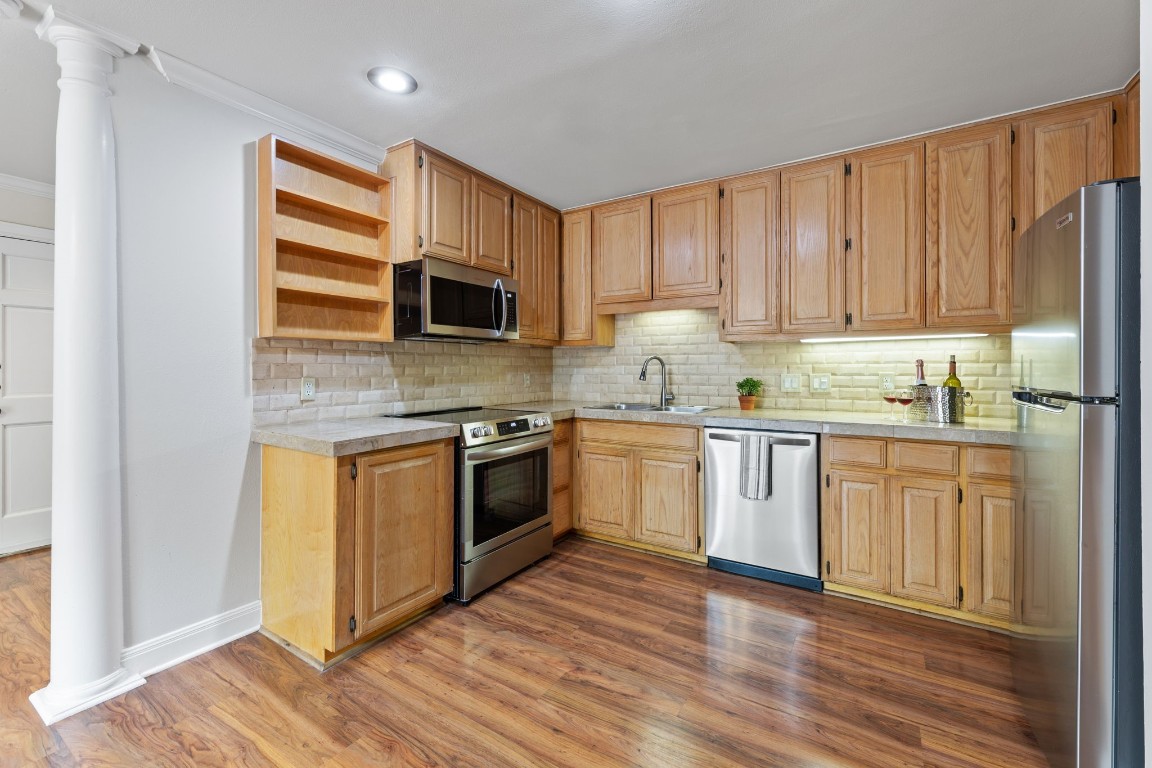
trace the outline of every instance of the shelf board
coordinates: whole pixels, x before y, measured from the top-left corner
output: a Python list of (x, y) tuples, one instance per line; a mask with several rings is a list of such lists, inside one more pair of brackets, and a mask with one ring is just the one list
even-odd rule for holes
[(300, 160), (324, 169), (330, 172), (334, 177), (353, 180), (357, 183), (377, 187), (390, 183), (389, 179), (371, 171), (349, 164), (327, 155), (287, 142), (277, 137), (275, 144), (275, 155), (280, 158), (288, 160)]
[(278, 247), (282, 245), (327, 256), (365, 260), (380, 263), (388, 264), (388, 259), (382, 257), (377, 253), (345, 251), (321, 246), (305, 241), (284, 237), (276, 237), (276, 243)]
[(276, 190), (277, 199), (293, 203), (300, 206), (340, 218), (354, 221), (360, 223), (370, 225), (383, 226), (389, 223), (389, 219), (362, 211), (338, 205), (321, 198), (277, 185)]
[(342, 300), (354, 301), (378, 305), (391, 303), (391, 299), (354, 291), (340, 291), (327, 289), (313, 288), (283, 284), (278, 282), (277, 287), (277, 292), (286, 292), (325, 297)]

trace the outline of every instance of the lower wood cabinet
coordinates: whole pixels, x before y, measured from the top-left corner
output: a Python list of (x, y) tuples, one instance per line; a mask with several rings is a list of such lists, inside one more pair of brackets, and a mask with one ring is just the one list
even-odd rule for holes
[(701, 477), (700, 472), (701, 430), (689, 427), (606, 421), (577, 421), (577, 459), (576, 528), (582, 533), (682, 556), (686, 553), (701, 560)]
[(264, 628), (324, 666), (353, 646), (397, 626), (439, 604), (452, 589), (453, 531), (453, 452), (451, 439), (350, 456), (328, 457), (270, 446), (263, 446), (262, 491), (262, 548), (261, 581)]
[(926, 611), (1003, 627), (1021, 621), (1023, 598), (1021, 574), (1021, 512), (1011, 485), (1012, 465), (1009, 449), (991, 446), (966, 446), (945, 443), (833, 436), (824, 441), (824, 459), (826, 492), (824, 526), (825, 577), (832, 591), (843, 591)]

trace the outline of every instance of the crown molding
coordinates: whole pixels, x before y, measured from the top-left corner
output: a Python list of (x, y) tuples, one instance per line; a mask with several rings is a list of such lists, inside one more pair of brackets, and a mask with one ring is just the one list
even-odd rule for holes
[(384, 148), (359, 138), (339, 128), (301, 112), (151, 46), (145, 48), (148, 58), (161, 75), (169, 82), (231, 107), (266, 120), (298, 136), (359, 161), (375, 170), (386, 153)]
[(30, 195), (53, 199), (55, 192), (54, 185), (20, 177), (0, 173), (0, 190), (12, 191)]
[(61, 11), (50, 5), (35, 28), (39, 38), (55, 45), (59, 39), (78, 39), (88, 43), (97, 45), (110, 55), (117, 57), (133, 54), (140, 50), (141, 44), (135, 40), (86, 21), (69, 13)]

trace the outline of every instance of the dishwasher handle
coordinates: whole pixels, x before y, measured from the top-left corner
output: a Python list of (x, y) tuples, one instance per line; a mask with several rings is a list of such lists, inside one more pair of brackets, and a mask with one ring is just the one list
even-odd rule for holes
[[(768, 439), (772, 445), (793, 446), (801, 446), (808, 447), (813, 444), (810, 438), (790, 438), (773, 436)], [(711, 440), (735, 442), (740, 442), (740, 435), (723, 433), (710, 433), (706, 436)], [(745, 434), (757, 434), (752, 431)]]

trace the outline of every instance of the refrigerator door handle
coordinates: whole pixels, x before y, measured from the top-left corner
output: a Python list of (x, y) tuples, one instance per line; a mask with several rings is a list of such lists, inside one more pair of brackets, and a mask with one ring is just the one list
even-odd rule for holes
[(1082, 405), (1118, 405), (1119, 401), (1116, 397), (1079, 396), (1067, 391), (1053, 391), (1024, 388), (1012, 392), (1013, 401), (1018, 405), (1051, 412), (1062, 412), (1067, 408), (1066, 403), (1074, 403)]

